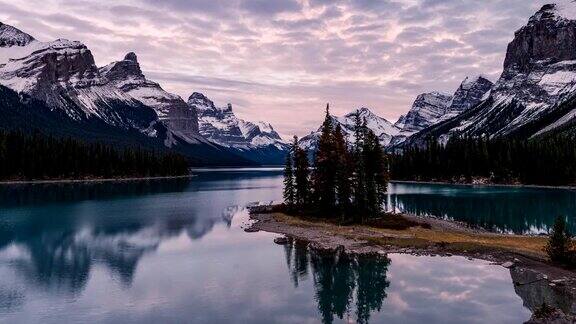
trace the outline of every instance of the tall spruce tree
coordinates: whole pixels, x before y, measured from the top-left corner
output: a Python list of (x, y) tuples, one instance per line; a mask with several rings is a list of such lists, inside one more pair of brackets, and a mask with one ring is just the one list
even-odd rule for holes
[(337, 124), (333, 135), (336, 153), (335, 159), (336, 169), (336, 198), (341, 214), (345, 215), (351, 212), (352, 180), (352, 164), (353, 158), (348, 148), (348, 144), (345, 138), (340, 124)]
[(293, 159), (294, 147), (292, 147), (286, 156), (286, 161), (284, 171), (284, 185), (283, 196), (285, 204), (290, 208), (293, 208), (296, 202), (296, 191), (294, 175), (293, 164)]
[(335, 211), (336, 207), (336, 150), (334, 136), (334, 128), (332, 124), (332, 118), (329, 111), (329, 105), (327, 105), (325, 119), (321, 128), (321, 135), (318, 142), (318, 148), (314, 160), (314, 171), (313, 175), (315, 200), (320, 211), (328, 214)]
[(364, 164), (364, 170), (366, 185), (366, 210), (369, 216), (375, 216), (379, 215), (382, 209), (382, 205), (384, 201), (388, 183), (388, 168), (384, 152), (379, 142), (379, 139), (366, 125), (365, 121), (363, 126), (364, 130), (363, 154)]
[(355, 115), (355, 124), (354, 128), (355, 132), (354, 157), (354, 188), (353, 201), (354, 209), (353, 220), (356, 222), (361, 223), (366, 215), (367, 198), (366, 189), (366, 178), (363, 151), (365, 130), (361, 120), (359, 111), (357, 111)]
[(298, 146), (298, 139), (295, 135), (293, 144), (294, 164), (295, 185), (296, 191), (296, 204), (300, 206), (305, 206), (310, 204), (310, 170), (307, 152)]

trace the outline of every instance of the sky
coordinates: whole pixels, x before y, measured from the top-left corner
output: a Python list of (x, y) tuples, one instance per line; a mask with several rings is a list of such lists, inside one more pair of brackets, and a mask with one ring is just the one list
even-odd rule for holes
[(0, 21), (15, 26), (42, 41), (64, 38), (81, 41), (90, 48), (99, 67), (121, 59), (131, 50), (138, 55), (142, 70), (148, 78), (161, 84), (165, 90), (178, 94), (186, 100), (193, 92), (203, 92), (221, 106), (232, 103), (235, 113), (246, 120), (270, 122), (281, 135), (288, 138), (293, 134), (302, 136), (318, 128), (322, 120), (326, 103), (330, 103), (332, 114), (341, 115), (364, 106), (392, 122), (407, 111), (418, 94), (433, 91), (453, 93), (466, 76), (482, 74), (495, 82), (501, 73), (507, 44), (513, 39), (514, 31), (523, 26), (531, 15), (550, 0), (252, 0), (95, 0), (1, 0)]

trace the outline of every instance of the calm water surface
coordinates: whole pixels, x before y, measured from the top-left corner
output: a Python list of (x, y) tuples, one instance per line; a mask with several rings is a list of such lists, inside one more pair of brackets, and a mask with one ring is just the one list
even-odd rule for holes
[(534, 234), (547, 233), (552, 226), (556, 217), (561, 216), (566, 218), (572, 231), (576, 233), (576, 191), (563, 189), (533, 188), (508, 187), (500, 186), (467, 186), (432, 184), (421, 184), (391, 183), (389, 189), (388, 208), (419, 215), (432, 215), (438, 217), (463, 221), (499, 232), (522, 234)]
[[(387, 257), (352, 257), (314, 252), (301, 242), (285, 246), (276, 245), (271, 241), (276, 235), (265, 233), (245, 233), (241, 228), (249, 221), (245, 205), (257, 201), (272, 201), (281, 199), (281, 170), (221, 170), (200, 172), (194, 179), (78, 185), (29, 185), (0, 187), (0, 321), (8, 323), (183, 323), (333, 323), (349, 322), (374, 323), (520, 323), (530, 318), (530, 311), (523, 304), (523, 294), (516, 293), (508, 270), (483, 262), (456, 257), (450, 258), (391, 255)], [(550, 223), (548, 217), (530, 218), (533, 211), (511, 206), (514, 201), (530, 209), (545, 204), (540, 195), (529, 190), (521, 194), (512, 189), (474, 189), (392, 184), (390, 204), (411, 212), (466, 219), (506, 230), (542, 229)], [(572, 193), (537, 193), (554, 196), (566, 211), (575, 203)], [(506, 210), (516, 214), (499, 218)], [(522, 195), (537, 203), (520, 200)], [(506, 206), (499, 206), (501, 201), (508, 201)]]

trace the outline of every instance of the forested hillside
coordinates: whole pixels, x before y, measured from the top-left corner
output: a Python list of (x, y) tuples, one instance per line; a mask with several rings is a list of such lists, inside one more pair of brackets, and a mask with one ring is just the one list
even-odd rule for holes
[(441, 145), (435, 140), (430, 140), (424, 148), (410, 147), (401, 154), (392, 156), (391, 171), (393, 179), (402, 180), (472, 182), (472, 178), (484, 178), (492, 183), (514, 183), (548, 185), (576, 185), (576, 147), (573, 137), (566, 135), (557, 135), (544, 138), (528, 140), (474, 138), (470, 137), (462, 138), (457, 137), (450, 139), (446, 145)]
[(48, 136), (42, 133), (26, 134), (19, 132), (12, 132), (0, 131), (0, 180), (22, 180), (67, 179), (106, 178), (165, 176), (184, 175), (188, 173), (188, 161), (182, 156), (171, 153), (160, 153), (127, 147), (122, 149), (99, 143), (86, 143), (74, 139)]

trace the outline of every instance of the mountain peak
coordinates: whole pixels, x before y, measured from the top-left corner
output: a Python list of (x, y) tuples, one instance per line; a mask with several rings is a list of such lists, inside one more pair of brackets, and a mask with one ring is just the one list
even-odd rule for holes
[(352, 118), (356, 116), (356, 114), (358, 114), (362, 117), (371, 116), (371, 115), (375, 115), (370, 109), (365, 107), (361, 107), (345, 115), (346, 118)]
[(125, 55), (124, 60), (131, 61), (137, 63), (138, 63), (137, 56), (134, 52), (130, 52)]
[(27, 45), (36, 40), (32, 36), (12, 26), (0, 22), (0, 47), (23, 46)]
[(576, 2), (573, 0), (559, 0), (554, 3), (547, 4), (542, 7), (531, 19), (531, 21), (540, 19), (546, 16), (547, 13), (570, 20), (576, 20)]
[(516, 32), (513, 40), (508, 46), (504, 66), (505, 71), (512, 69), (524, 72), (529, 71), (534, 65), (540, 62), (554, 63), (562, 61), (576, 60), (576, 40), (573, 36), (576, 31), (576, 2), (565, 0), (544, 6), (530, 18), (528, 23)]
[(490, 91), (494, 85), (492, 82), (482, 75), (475, 76), (470, 76), (466, 77), (454, 94), (450, 105), (447, 109), (447, 113), (452, 114), (457, 114), (467, 110), (480, 102), (486, 93)]
[(373, 114), (371, 110), (369, 108), (363, 107), (358, 109), (357, 108), (357, 112), (361, 115), (371, 115)]
[(198, 92), (194, 92), (188, 99), (188, 104), (195, 107), (198, 111), (216, 110), (217, 109), (213, 101), (208, 98), (207, 96), (202, 93)]
[(474, 76), (468, 76), (462, 81), (461, 86), (464, 87), (475, 84), (481, 82), (485, 83), (486, 81), (490, 83), (492, 83), (488, 78), (482, 75), (476, 75)]

